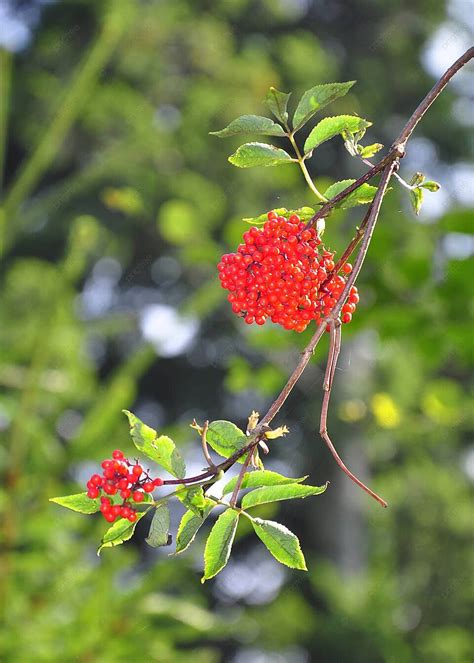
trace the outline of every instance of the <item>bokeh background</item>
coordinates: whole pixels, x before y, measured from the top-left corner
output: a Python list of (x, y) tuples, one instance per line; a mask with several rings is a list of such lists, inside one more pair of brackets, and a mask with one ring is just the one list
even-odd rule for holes
[[(268, 663), (420, 663), (466, 663), (472, 660), (470, 584), (472, 505), (468, 489), (474, 475), (469, 379), (472, 362), (472, 207), (474, 203), (472, 144), (474, 68), (459, 73), (416, 130), (400, 172), (409, 178), (417, 169), (443, 185), (439, 194), (428, 193), (419, 219), (413, 215), (406, 192), (395, 184), (386, 199), (360, 284), (361, 302), (353, 323), (346, 328), (329, 422), (341, 454), (391, 505), (384, 511), (339, 473), (317, 435), (325, 352), (323, 344), (278, 418), (291, 428), (291, 435), (274, 443), (266, 467), (296, 476), (309, 472), (312, 484), (332, 483), (324, 495), (294, 505), (262, 508), (263, 517), (277, 517), (300, 536), (309, 566), (308, 575), (281, 568), (242, 525), (227, 569), (215, 580), (200, 586), (203, 538), (177, 559), (143, 544), (146, 524), (132, 541), (97, 558), (95, 550), (105, 526), (101, 518), (74, 514), (47, 502), (51, 496), (80, 491), (89, 474), (116, 446), (133, 453), (122, 408), (127, 408), (180, 443), (192, 470), (203, 467), (198, 442), (188, 424), (194, 419), (227, 418), (242, 426), (252, 408), (264, 412), (292, 369), (308, 337), (272, 327), (248, 328), (231, 313), (215, 274), (218, 257), (235, 246), (246, 225), (240, 220), (279, 206), (294, 207), (313, 203), (296, 166), (238, 171), (225, 160), (239, 143), (208, 136), (240, 114), (266, 112), (261, 102), (270, 84), (297, 95), (317, 83), (358, 79), (358, 84), (327, 113), (358, 113), (374, 122), (365, 141), (389, 144), (435, 79), (471, 44), (472, 16), (470, 0), (366, 1), (315, 0), (1, 1), (0, 6), (0, 162), (2, 166), (1, 232), (5, 247), (0, 268), (0, 413), (1, 517), (0, 602), (5, 612), (0, 638), (0, 660), (14, 663), (77, 661), (82, 663), (126, 661)], [(309, 164), (319, 185), (362, 174), (363, 168), (334, 140), (320, 148)], [(340, 253), (358, 221), (360, 212), (337, 212), (327, 228), (326, 241)], [(172, 511), (174, 528), (180, 520), (181, 506)]]

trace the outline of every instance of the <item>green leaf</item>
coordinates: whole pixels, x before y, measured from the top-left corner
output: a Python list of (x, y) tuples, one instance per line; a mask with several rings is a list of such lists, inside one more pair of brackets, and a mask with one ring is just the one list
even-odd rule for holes
[(358, 116), (342, 115), (341, 116), (329, 117), (325, 118), (318, 123), (313, 129), (306, 140), (304, 146), (304, 150), (305, 154), (310, 152), (324, 142), (343, 132), (347, 132), (351, 134), (357, 132), (364, 130), (373, 124)]
[(86, 492), (59, 497), (50, 498), (49, 501), (74, 511), (85, 514), (92, 514), (98, 512), (100, 509), (100, 498), (93, 499), (89, 498)]
[(288, 114), (287, 109), (288, 103), (291, 93), (284, 93), (271, 86), (264, 100), (264, 102), (275, 117), (285, 125), (288, 120)]
[(200, 528), (211, 511), (216, 505), (213, 501), (206, 498), (206, 502), (202, 517), (189, 510), (184, 513), (178, 528), (176, 538), (176, 549), (174, 554), (179, 554), (188, 548), (194, 540), (197, 533)]
[[(244, 447), (249, 441), (246, 435), (236, 425), (231, 422), (223, 420), (217, 420), (212, 422), (209, 426), (206, 437), (209, 446), (217, 453), (226, 458), (230, 457), (234, 452)], [(245, 458), (240, 458), (238, 462), (243, 463)]]
[(191, 510), (197, 515), (201, 516), (206, 505), (206, 499), (205, 499), (202, 486), (192, 486), (186, 490), (180, 492), (176, 496), (186, 508)]
[(225, 566), (229, 558), (237, 527), (239, 518), (239, 514), (236, 510), (229, 508), (221, 514), (212, 528), (206, 543), (204, 554), (204, 575), (201, 581), (202, 583), (218, 574)]
[(336, 99), (345, 95), (356, 81), (350, 81), (342, 83), (333, 83), (318, 85), (305, 92), (302, 97), (298, 105), (293, 118), (294, 131), (298, 130), (318, 111)]
[(383, 144), (375, 143), (364, 147), (359, 146), (359, 155), (363, 158), (368, 159), (372, 157), (383, 148)]
[(97, 554), (100, 555), (102, 549), (117, 546), (130, 539), (133, 535), (136, 526), (140, 519), (146, 515), (147, 511), (140, 512), (142, 513), (137, 513), (137, 517), (136, 521), (132, 522), (125, 518), (122, 518), (116, 521), (105, 533), (102, 539), (101, 544), (98, 549)]
[(183, 478), (186, 473), (186, 468), (185, 463), (181, 455), (176, 448), (174, 443), (169, 437), (164, 435), (158, 436), (157, 432), (145, 424), (132, 413), (124, 409), (123, 411), (129, 419), (131, 436), (136, 447), (149, 458), (158, 464), (171, 474), (178, 478)]
[[(242, 489), (247, 488), (258, 488), (264, 486), (271, 486), (300, 483), (305, 480), (307, 476), (296, 478), (292, 478), (286, 477), (276, 472), (266, 470), (261, 471), (247, 472), (244, 476), (241, 487)], [(238, 477), (236, 476), (231, 479), (225, 486), (223, 490), (223, 495), (230, 493), (234, 490)]]
[(169, 532), (170, 528), (170, 516), (168, 504), (160, 504), (156, 509), (151, 523), (146, 543), (152, 547), (159, 547), (169, 545), (171, 544), (171, 537)]
[(272, 555), (281, 563), (291, 568), (303, 570), (307, 570), (305, 561), (298, 538), (289, 530), (279, 523), (272, 521), (256, 518), (251, 521), (256, 533)]
[[(372, 201), (378, 188), (368, 184), (363, 184), (345, 198), (335, 205), (335, 208), (346, 209), (359, 205), (368, 203)], [(336, 182), (326, 189), (323, 195), (329, 200), (333, 198), (349, 186), (355, 182), (354, 178), (337, 182)]]
[(249, 133), (255, 133), (276, 136), (285, 136), (285, 132), (281, 126), (275, 123), (270, 119), (266, 117), (254, 115), (244, 115), (232, 121), (228, 126), (221, 130), (216, 132), (210, 132), (210, 134), (220, 137), (224, 137)]
[(228, 158), (229, 162), (238, 167), (242, 168), (246, 168), (258, 166), (275, 166), (296, 161), (285, 151), (272, 145), (264, 143), (252, 142), (254, 143), (247, 143), (241, 146)]
[(270, 503), (283, 500), (298, 498), (303, 498), (323, 493), (327, 489), (327, 484), (319, 487), (315, 486), (302, 485), (299, 483), (280, 485), (263, 487), (253, 490), (245, 495), (242, 500), (242, 508), (245, 509), (262, 504)]
[(418, 186), (424, 182), (425, 180), (425, 176), (424, 174), (420, 172), (416, 172), (412, 177), (409, 183), (411, 186)]
[(441, 187), (441, 185), (437, 182), (433, 181), (429, 181), (427, 180), (421, 184), (421, 187), (431, 192), (437, 192)]
[[(305, 222), (314, 216), (315, 212), (313, 208), (305, 206), (294, 210), (289, 210), (285, 208), (278, 208), (271, 210), (279, 215), (284, 216), (287, 218), (293, 214), (295, 214), (299, 216), (301, 220)], [(255, 226), (262, 225), (267, 222), (268, 218), (268, 212), (253, 218), (249, 217), (243, 218), (243, 221), (250, 224)]]
[(423, 189), (419, 187), (414, 188), (416, 189), (410, 190), (409, 195), (410, 193), (410, 198), (414, 212), (418, 216), (420, 212), (423, 200)]

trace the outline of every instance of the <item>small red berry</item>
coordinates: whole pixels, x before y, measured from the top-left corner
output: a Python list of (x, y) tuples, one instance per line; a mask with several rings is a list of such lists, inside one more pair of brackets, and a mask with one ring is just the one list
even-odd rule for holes
[(342, 321), (343, 323), (347, 323), (351, 322), (352, 318), (352, 314), (347, 312), (345, 313), (344, 313), (342, 317)]
[(124, 455), (122, 451), (117, 449), (118, 450), (114, 450), (112, 454), (113, 459), (118, 460), (120, 460), (124, 458)]
[(146, 481), (143, 485), (143, 490), (147, 493), (152, 493), (155, 487), (153, 481)]
[(134, 465), (132, 469), (132, 474), (136, 475), (135, 476), (135, 477), (139, 477), (142, 474), (143, 470), (141, 466), (137, 464), (138, 465)]
[(116, 517), (114, 513), (110, 510), (106, 511), (108, 512), (103, 513), (104, 518), (109, 522), (111, 523), (115, 521)]
[(91, 487), (87, 492), (87, 496), (92, 499), (94, 499), (98, 497), (99, 495), (99, 489), (95, 487)]
[(342, 268), (343, 272), (347, 274), (351, 272), (353, 268), (351, 264), (349, 263), (345, 263)]
[(108, 459), (105, 459), (101, 464), (102, 468), (106, 469), (109, 467), (113, 466), (113, 461)]
[(133, 512), (129, 514), (128, 519), (131, 522), (135, 522), (137, 519), (137, 514), (134, 512)]
[(153, 482), (155, 487), (159, 487), (163, 485), (163, 479), (159, 478), (155, 478)]
[(123, 499), (127, 499), (129, 498), (131, 494), (131, 490), (129, 488), (125, 488), (120, 491), (120, 495)]
[(144, 493), (140, 491), (137, 490), (133, 492), (132, 497), (135, 502), (142, 502), (144, 499)]
[(119, 505), (115, 505), (111, 507), (111, 510), (112, 512), (116, 517), (121, 515), (121, 511), (122, 507)]

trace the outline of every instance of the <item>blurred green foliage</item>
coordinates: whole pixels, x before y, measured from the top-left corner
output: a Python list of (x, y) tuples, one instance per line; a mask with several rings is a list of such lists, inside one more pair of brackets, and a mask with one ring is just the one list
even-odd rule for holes
[[(296, 168), (236, 170), (226, 162), (239, 140), (220, 141), (207, 135), (242, 114), (265, 112), (261, 102), (271, 85), (298, 95), (316, 83), (357, 79), (359, 84), (331, 107), (331, 113), (358, 113), (374, 122), (367, 138), (387, 144), (433, 82), (419, 60), (422, 50), (459, 3), (331, 3), (254, 0), (148, 2), (79, 0), (45, 5), (28, 47), (14, 55), (1, 51), (0, 161), (5, 169), (0, 226), (5, 250), (0, 268), (0, 418), (1, 516), (0, 603), (4, 609), (0, 654), (1, 661), (188, 661), (324, 661), (378, 663), (468, 663), (474, 654), (469, 634), (471, 590), (469, 477), (473, 475), (472, 416), (469, 376), (472, 369), (472, 265), (467, 261), (472, 212), (456, 193), (455, 168), (468, 160), (466, 128), (452, 109), (464, 93), (459, 83), (445, 91), (416, 133), (437, 149), (426, 173), (450, 192), (445, 213), (414, 219), (406, 195), (396, 187), (388, 194), (360, 283), (361, 305), (345, 337), (330, 423), (342, 456), (370, 480), (391, 506), (384, 512), (337, 474), (317, 436), (324, 352), (322, 347), (280, 417), (293, 433), (275, 444), (267, 466), (310, 475), (313, 484), (333, 480), (325, 494), (298, 511), (286, 507), (280, 518), (301, 537), (310, 570), (307, 576), (282, 570), (240, 529), (234, 558), (220, 580), (200, 586), (202, 547), (175, 558), (144, 548), (141, 522), (135, 540), (96, 559), (95, 545), (104, 527), (100, 519), (64, 512), (48, 502), (49, 496), (76, 492), (90, 470), (116, 446), (129, 447), (128, 430), (120, 409), (128, 407), (179, 442), (199, 469), (203, 463), (188, 425), (193, 418), (229, 418), (241, 426), (252, 407), (263, 411), (295, 363), (307, 337), (269, 328), (247, 329), (231, 314), (216, 280), (215, 265), (221, 253), (233, 247), (247, 226), (240, 220), (279, 206), (315, 205)], [(319, 190), (363, 171), (339, 146), (327, 143), (309, 163)], [(356, 212), (339, 210), (328, 225), (325, 241), (341, 252), (359, 219)], [(268, 504), (257, 515), (272, 517), (276, 506)], [(191, 341), (178, 343), (185, 328), (192, 328)]]

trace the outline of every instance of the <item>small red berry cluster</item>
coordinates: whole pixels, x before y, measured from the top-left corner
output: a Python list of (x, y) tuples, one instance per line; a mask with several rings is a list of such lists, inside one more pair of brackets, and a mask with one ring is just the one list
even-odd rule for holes
[[(101, 464), (103, 471), (102, 476), (98, 474), (93, 474), (87, 483), (87, 496), (92, 499), (100, 497), (101, 505), (100, 509), (105, 519), (109, 522), (113, 522), (119, 517), (126, 518), (133, 523), (137, 518), (136, 512), (131, 505), (130, 499), (137, 503), (143, 502), (146, 493), (150, 493), (163, 484), (162, 478), (151, 479), (139, 464), (130, 462), (120, 450), (115, 450), (112, 455), (112, 459), (106, 459)], [(111, 499), (100, 493), (112, 496), (119, 494), (123, 500), (122, 504), (113, 504)]]
[[(224, 255), (218, 265), (219, 276), (222, 287), (230, 292), (227, 299), (231, 302), (233, 312), (244, 318), (247, 324), (263, 325), (268, 318), (288, 329), (303, 332), (312, 319), (319, 324), (332, 310), (342, 293), (352, 267), (348, 262), (340, 267), (341, 274), (335, 273), (334, 253), (325, 249), (315, 230), (306, 226), (297, 215), (291, 215), (288, 219), (273, 212), (269, 212), (267, 221), (261, 229), (253, 227), (243, 235), (244, 243), (239, 245), (237, 252)], [(342, 322), (349, 323), (359, 300), (357, 288), (353, 286), (342, 308)]]

